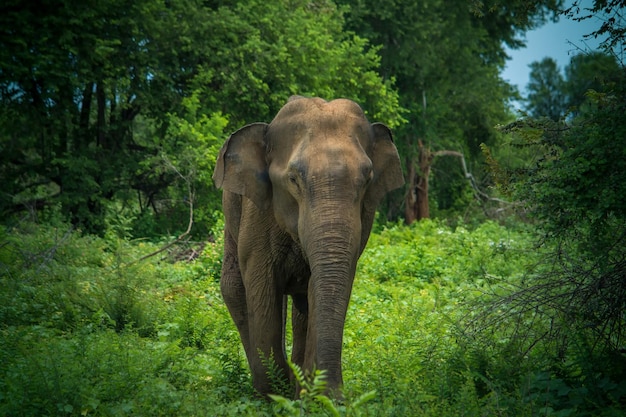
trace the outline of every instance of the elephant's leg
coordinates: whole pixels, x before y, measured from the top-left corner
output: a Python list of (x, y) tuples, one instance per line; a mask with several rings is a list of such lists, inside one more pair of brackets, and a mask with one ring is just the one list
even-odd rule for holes
[[(276, 387), (272, 386), (272, 380), (281, 379), (287, 381), (288, 369), (285, 353), (283, 334), (283, 295), (277, 289), (268, 274), (263, 274), (263, 268), (257, 263), (251, 263), (258, 266), (250, 268), (254, 276), (246, 276), (247, 288), (246, 294), (247, 300), (251, 350), (250, 364), (254, 388), (261, 394), (270, 394)], [(268, 375), (267, 361), (273, 361), (278, 374)]]
[(246, 293), (237, 256), (237, 246), (230, 233), (226, 229), (225, 234), (223, 263), (222, 264), (220, 284), (221, 290), (225, 303), (236, 326), (240, 335), (249, 363), (252, 356), (248, 318), (248, 312), (246, 300)]
[(299, 295), (301, 294), (292, 296), (293, 305), (292, 310), (293, 347), (291, 361), (295, 364), (302, 368), (304, 364), (306, 343), (306, 338), (308, 322), (308, 304), (306, 295)]
[[(293, 345), (292, 352), (291, 361), (302, 369), (304, 369), (304, 364), (306, 349), (306, 340), (308, 321), (308, 305), (306, 295), (294, 295), (292, 301), (293, 301), (292, 312)], [(298, 398), (301, 387), (294, 378), (293, 372), (290, 372), (290, 377), (296, 389), (295, 394), (295, 398)]]

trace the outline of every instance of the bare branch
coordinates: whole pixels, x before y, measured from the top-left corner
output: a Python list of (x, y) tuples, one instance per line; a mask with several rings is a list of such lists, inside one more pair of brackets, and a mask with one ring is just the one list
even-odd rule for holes
[(470, 184), (478, 198), (483, 200), (490, 201), (495, 201), (500, 203), (509, 204), (513, 204), (501, 199), (492, 197), (490, 196), (479, 188), (476, 180), (472, 173), (467, 169), (467, 165), (463, 153), (457, 151), (447, 150), (441, 150), (433, 153), (434, 156), (451, 156), (459, 158), (461, 162), (461, 164), (465, 178), (469, 180)]
[(128, 263), (127, 266), (143, 261), (167, 250), (190, 234), (193, 224), (194, 204), (195, 194), (193, 189), (192, 182), (189, 178), (184, 176), (171, 162), (165, 155), (161, 155), (170, 168), (184, 180), (187, 186), (189, 210), (189, 219), (187, 229), (175, 239), (159, 249), (140, 258)]

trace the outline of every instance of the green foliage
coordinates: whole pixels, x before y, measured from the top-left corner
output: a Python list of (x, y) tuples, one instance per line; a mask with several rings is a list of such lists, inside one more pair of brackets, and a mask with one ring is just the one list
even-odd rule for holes
[(255, 401), (239, 402), (240, 396), (252, 391), (239, 346), (238, 336), (221, 299), (215, 277), (205, 272), (205, 266), (215, 265), (222, 251), (209, 246), (193, 265), (170, 265), (147, 261), (133, 262), (156, 248), (153, 244), (117, 240), (115, 245), (110, 241), (81, 235), (66, 225), (60, 228), (22, 224), (18, 228), (2, 229), (0, 248), (0, 283), (1, 289), (0, 326), (0, 415), (15, 415), (198, 415), (208, 409), (215, 410), (214, 415), (254, 415), (259, 406)]
[[(269, 122), (291, 95), (319, 96), (328, 99), (343, 97), (351, 98), (360, 104), (371, 121), (381, 121), (394, 128), (405, 122), (392, 77), (381, 77), (379, 73), (380, 62), (379, 49), (366, 39), (345, 30), (343, 12), (331, 1), (321, 1), (314, 4), (304, 1), (277, 1), (269, 3), (263, 1), (251, 0), (212, 10), (208, 17), (211, 33), (205, 41), (213, 52), (209, 55), (190, 85), (196, 99), (193, 110), (199, 114), (221, 114), (228, 119), (228, 130), (234, 130), (253, 122)], [(214, 207), (219, 200), (212, 189), (195, 195), (204, 198), (203, 203)], [(188, 146), (186, 141), (181, 141), (184, 150)]]
[(162, 116), (176, 107), (180, 101), (173, 88), (184, 80), (181, 65), (192, 66), (197, 54), (190, 50), (178, 50), (176, 54), (170, 53), (177, 43), (189, 36), (190, 29), (178, 15), (181, 10), (179, 1), (169, 6), (144, 0), (123, 8), (117, 1), (88, 6), (61, 0), (43, 6), (17, 2), (2, 7), (2, 62), (7, 64), (0, 78), (1, 91), (0, 112), (4, 121), (0, 138), (3, 149), (3, 179), (14, 185), (3, 191), (2, 210), (19, 211), (17, 196), (43, 183), (52, 193), (38, 193), (37, 199), (20, 202), (35, 208), (56, 201), (62, 202), (65, 216), (86, 231), (102, 235), (105, 230), (105, 207), (119, 190), (141, 190), (134, 181), (139, 162), (155, 149), (136, 144), (132, 126), (139, 113), (155, 115), (158, 107)]
[(341, 97), (348, 97), (360, 103), (371, 118), (396, 126), (401, 122), (398, 96), (391, 81), (384, 81), (378, 73), (379, 61), (376, 48), (371, 48), (368, 40), (345, 31), (342, 13), (332, 1), (319, 1), (314, 4), (304, 1), (278, 1), (270, 3), (256, 0), (250, 0), (227, 7), (221, 7), (210, 14), (212, 34), (207, 40), (214, 53), (208, 56), (194, 83), (194, 89), (202, 92), (200, 97), (206, 113), (220, 112), (229, 116), (231, 130), (249, 123), (263, 121), (268, 123), (291, 95), (314, 95), (329, 99)]
[[(389, 415), (457, 415), (465, 410), (470, 416), (488, 410), (496, 411), (496, 397), (515, 391), (516, 377), (522, 371), (514, 371), (502, 364), (511, 362), (501, 356), (511, 341), (473, 338), (466, 333), (464, 321), (472, 315), (472, 302), (497, 289), (506, 282), (519, 280), (526, 263), (532, 260), (527, 251), (530, 236), (488, 223), (474, 230), (459, 227), (454, 231), (443, 224), (431, 221), (422, 221), (411, 226), (394, 226), (373, 236), (362, 258), (348, 317), (344, 339), (346, 346), (344, 357), (346, 379), (354, 381), (350, 387), (358, 392), (374, 388), (378, 394), (377, 401)], [(371, 379), (360, 377), (373, 367), (377, 370)], [(370, 360), (365, 360), (360, 352), (369, 351)], [(509, 398), (513, 406), (519, 405)]]
[(185, 230), (191, 220), (193, 224), (193, 236), (206, 237), (219, 218), (218, 211), (221, 207), (221, 195), (213, 185), (211, 177), (228, 122), (227, 118), (218, 113), (209, 116), (201, 112), (198, 92), (193, 92), (190, 96), (182, 99), (180, 115), (172, 113), (168, 114), (168, 127), (161, 138), (150, 125), (150, 121), (142, 119), (147, 139), (158, 147), (158, 153), (141, 162), (137, 175), (147, 182), (166, 182), (169, 186), (159, 189), (149, 190), (145, 200), (140, 200), (139, 208), (134, 204), (134, 195), (118, 196), (125, 202), (119, 215), (131, 217), (131, 228), (130, 235), (156, 238)]
[[(506, 303), (496, 305), (499, 327), (483, 319), (491, 294), (502, 294), (528, 279), (527, 268), (542, 257), (533, 246), (532, 235), (522, 228), (506, 228), (490, 222), (475, 228), (460, 226), (453, 229), (440, 222), (422, 221), (411, 226), (379, 225), (361, 259), (345, 326), (343, 362), (345, 402), (335, 403), (326, 396), (322, 371), (305, 375), (296, 367), (291, 368), (301, 392), (297, 401), (277, 396), (274, 403), (262, 402), (254, 394), (239, 337), (219, 293), (218, 271), (222, 240), (208, 244), (196, 260), (171, 264), (154, 257), (136, 261), (157, 248), (148, 242), (85, 236), (61, 223), (56, 227), (22, 223), (16, 228), (0, 228), (0, 415), (195, 415), (240, 416), (300, 415), (381, 416), (430, 415), (434, 416), (483, 415), (597, 415), (597, 411), (617, 412), (624, 397), (624, 356), (616, 351), (596, 355), (590, 335), (581, 332), (563, 355), (555, 358), (554, 341), (534, 338), (555, 324), (523, 309), (511, 315)], [(519, 316), (528, 319), (520, 325)]]
[(402, 121), (398, 97), (391, 79), (383, 80), (378, 71), (380, 59), (366, 39), (344, 31), (343, 15), (333, 2), (279, 1), (270, 3), (253, 0), (218, 7), (204, 2), (180, 0), (161, 3), (141, 0), (128, 7), (110, 1), (93, 7), (77, 6), (68, 0), (56, 0), (45, 6), (16, 2), (1, 6), (0, 60), (3, 64), (0, 80), (0, 174), (4, 184), (0, 201), (0, 211), (4, 216), (29, 210), (35, 214), (45, 206), (61, 204), (63, 218), (88, 233), (104, 236), (112, 224), (131, 225), (123, 234), (154, 239), (165, 234), (177, 236), (188, 227), (190, 203), (194, 205), (194, 233), (203, 237), (213, 226), (219, 197), (210, 180), (216, 154), (227, 133), (253, 121), (269, 121), (291, 94), (319, 95), (326, 98), (349, 97), (361, 103), (370, 117), (397, 127)]
[[(514, 255), (516, 247), (525, 242), (516, 242), (514, 238), (503, 233), (499, 225), (487, 221), (472, 232), (459, 225), (454, 232), (449, 227), (440, 222), (432, 221), (425, 221), (413, 227), (393, 226), (371, 237), (369, 249), (364, 252), (359, 268), (360, 272), (381, 282), (404, 280), (409, 280), (415, 285), (434, 283), (452, 287), (468, 282), (475, 283), (482, 280), (497, 279), (504, 276), (511, 276), (516, 271), (522, 271), (524, 258)], [(463, 259), (453, 258), (449, 254), (463, 254)], [(500, 253), (504, 255), (502, 259), (492, 256)], [(486, 270), (490, 271), (489, 277), (484, 274)]]
[[(519, 317), (515, 325), (503, 330), (511, 335), (516, 334), (531, 322), (534, 329), (540, 329), (535, 323), (544, 323), (542, 331), (532, 334), (525, 330), (523, 336), (531, 346), (540, 346), (547, 360), (548, 373), (531, 372), (527, 396), (540, 405), (542, 415), (595, 415), (601, 410), (606, 410), (606, 415), (616, 415), (624, 396), (623, 349), (626, 332), (625, 316), (626, 294), (623, 277), (626, 270), (624, 244), (626, 233), (626, 218), (623, 183), (626, 167), (624, 161), (623, 138), (626, 134), (624, 69), (604, 64), (615, 61), (602, 55), (591, 55), (573, 59), (565, 80), (580, 89), (592, 78), (586, 68), (594, 68), (594, 63), (604, 67), (613, 76), (594, 79), (598, 90), (588, 90), (570, 118), (556, 122), (545, 119), (522, 119), (508, 126), (518, 144), (531, 150), (536, 159), (526, 166), (510, 173), (508, 188), (512, 197), (523, 201), (528, 213), (533, 216), (541, 237), (538, 248), (543, 254), (537, 265), (518, 287), (512, 289), (487, 315), (500, 316)], [(573, 88), (571, 98), (579, 95), (579, 90)]]
[[(505, 61), (504, 44), (517, 48), (523, 44), (517, 35), (543, 22), (559, 8), (561, 1), (493, 1), (453, 2), (440, 0), (379, 2), (374, 0), (340, 0), (348, 7), (346, 17), (348, 28), (381, 47), (381, 72), (388, 77), (394, 77), (399, 91), (400, 105), (408, 111), (405, 116), (408, 122), (395, 129), (395, 141), (404, 163), (413, 165), (419, 173), (419, 140), (433, 150), (451, 150), (464, 153), (469, 169), (477, 179), (482, 179), (482, 155), (479, 148), (481, 143), (494, 144), (498, 138), (495, 126), (508, 120), (507, 101), (517, 95), (514, 89), (499, 77)], [(454, 211), (453, 217), (463, 212), (471, 200), (467, 201), (467, 181), (455, 159), (456, 166), (450, 170), (450, 163), (433, 170), (431, 188), (441, 214)], [(399, 218), (403, 193), (398, 193), (384, 210), (394, 219)]]
[(325, 371), (316, 370), (307, 377), (299, 366), (288, 361), (289, 366), (292, 371), (299, 390), (297, 400), (291, 400), (280, 395), (270, 395), (270, 398), (277, 404), (274, 408), (274, 412), (276, 416), (285, 417), (291, 416), (295, 417), (309, 415), (328, 415), (337, 417), (344, 416), (358, 416), (363, 415), (361, 408), (369, 401), (373, 400), (376, 394), (375, 391), (366, 392), (347, 405), (338, 405), (326, 395), (326, 388)]

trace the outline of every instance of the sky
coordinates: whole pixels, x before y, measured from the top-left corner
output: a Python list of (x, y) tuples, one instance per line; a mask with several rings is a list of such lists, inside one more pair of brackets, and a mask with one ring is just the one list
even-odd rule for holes
[[(517, 86), (520, 92), (525, 95), (527, 85), (529, 80), (530, 64), (535, 61), (539, 61), (546, 57), (554, 58), (562, 71), (569, 62), (571, 57), (583, 51), (588, 51), (597, 49), (600, 42), (597, 38), (584, 39), (584, 35), (588, 34), (600, 28), (601, 22), (596, 18), (592, 18), (578, 22), (561, 15), (557, 23), (549, 22), (535, 30), (525, 33), (526, 47), (521, 49), (513, 50), (507, 49), (507, 53), (511, 58), (507, 63), (502, 78)], [(582, 8), (589, 7), (593, 4), (593, 0), (581, 0)], [(573, 1), (569, 0), (565, 2), (568, 7)]]

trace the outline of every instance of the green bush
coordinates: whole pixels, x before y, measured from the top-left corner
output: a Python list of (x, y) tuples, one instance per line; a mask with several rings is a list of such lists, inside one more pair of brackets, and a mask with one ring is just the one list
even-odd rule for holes
[(60, 228), (22, 223), (19, 228), (2, 229), (0, 247), (0, 334), (0, 415), (198, 415), (214, 409), (216, 415), (226, 415), (259, 409), (256, 399), (240, 403), (241, 395), (247, 394), (253, 399), (250, 382), (237, 334), (220, 297), (214, 269), (221, 256), (220, 241), (209, 244), (198, 260), (190, 264), (173, 264), (161, 262), (155, 257), (136, 262), (158, 248), (152, 244), (119, 240), (110, 236), (105, 239), (83, 236), (66, 225)]
[(487, 222), (471, 231), (460, 225), (454, 230), (437, 221), (425, 220), (408, 227), (397, 225), (385, 229), (371, 237), (370, 242), (360, 261), (359, 270), (361, 274), (375, 278), (382, 283), (388, 280), (405, 280), (416, 284), (437, 282), (443, 285), (459, 285), (465, 282), (483, 282), (522, 273), (526, 258), (524, 253), (530, 237), (523, 233), (517, 233), (499, 226), (495, 223)]

